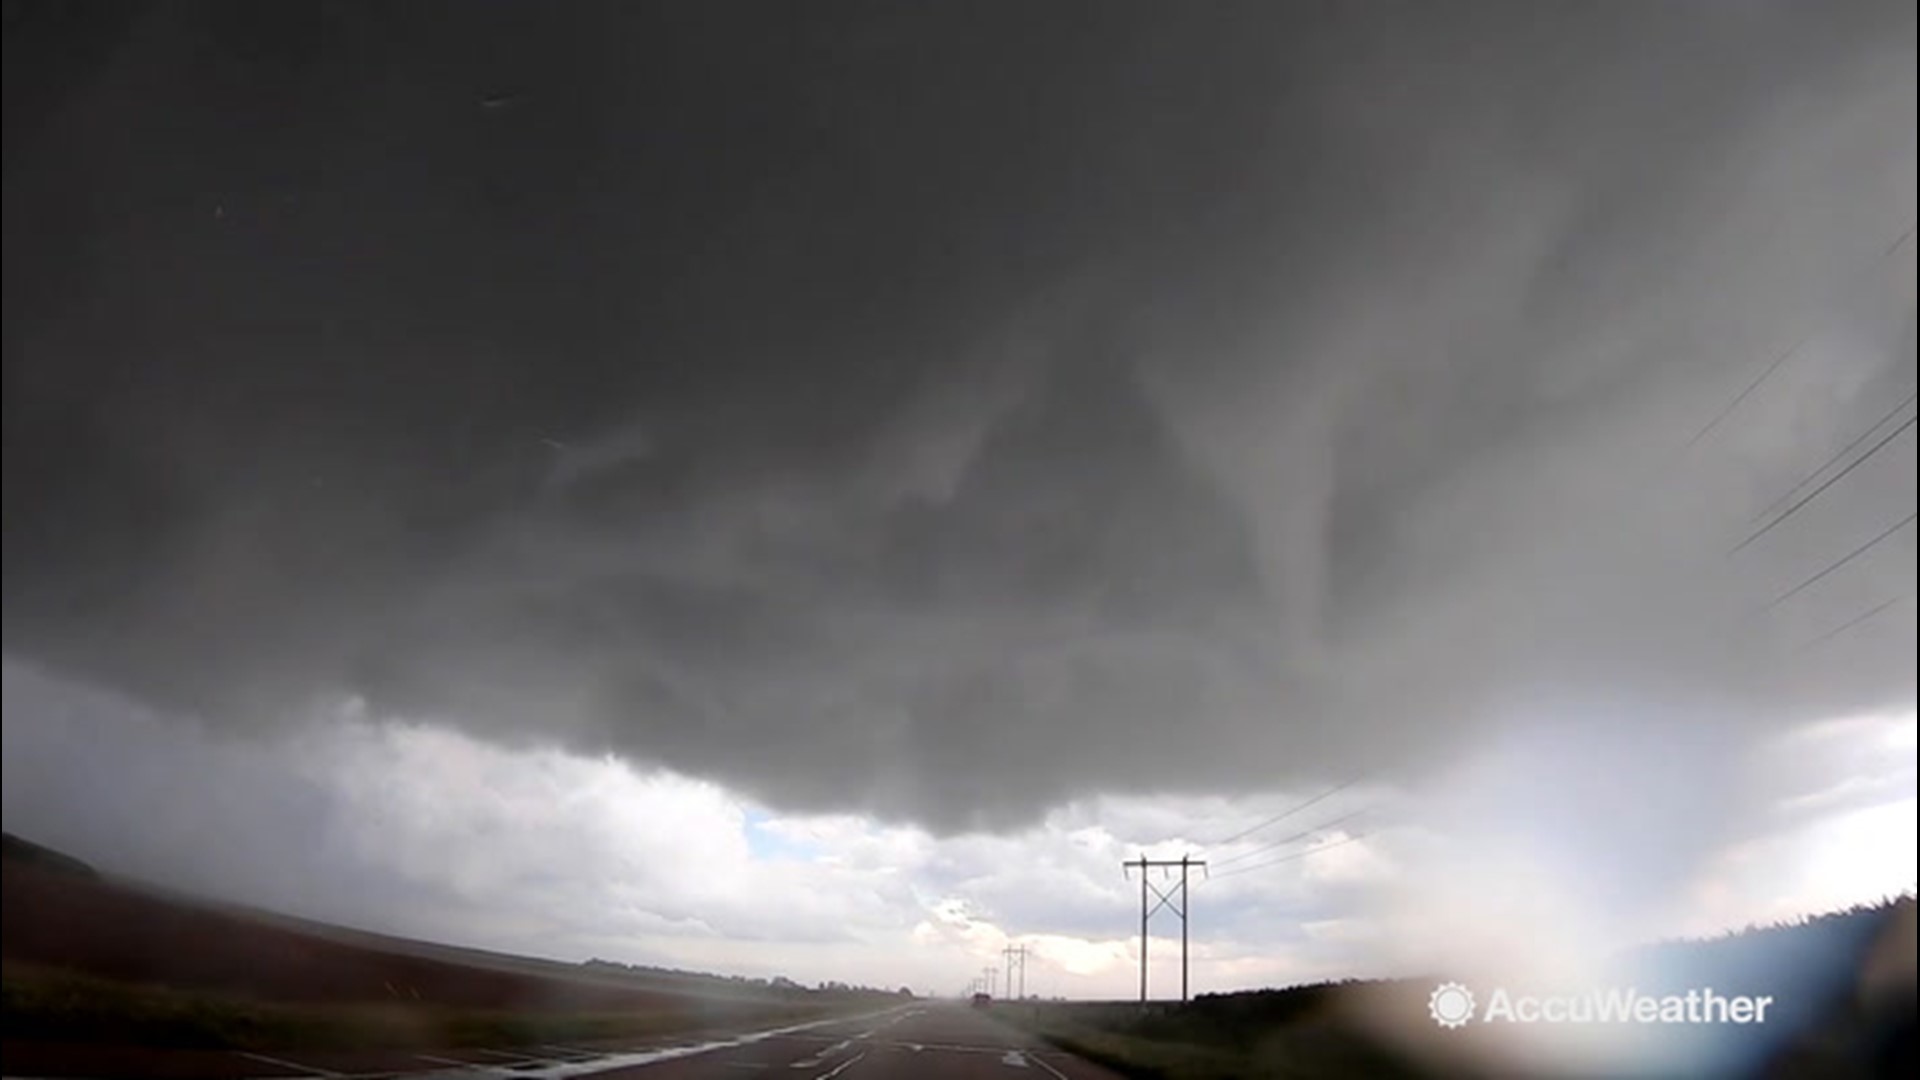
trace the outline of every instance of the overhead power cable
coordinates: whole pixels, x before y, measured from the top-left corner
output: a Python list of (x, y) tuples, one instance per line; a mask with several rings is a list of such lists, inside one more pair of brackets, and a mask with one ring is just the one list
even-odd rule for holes
[(1232, 835), (1209, 846), (1218, 847), (1233, 843), (1309, 808), (1330, 797), (1359, 783), (1362, 777), (1356, 777), (1337, 785), (1292, 807), (1277, 815)]
[(1911, 391), (1908, 396), (1815, 470), (1805, 476), (1764, 509), (1752, 517), (1751, 522), (1757, 522), (1770, 516), (1777, 509), (1795, 496), (1806, 484), (1810, 483), (1872, 436), (1874, 432), (1908, 406), (1914, 403), (1918, 394)]
[[(1812, 336), (1810, 333), (1801, 337), (1790, 347), (1778, 354), (1771, 363), (1691, 437), (1686, 444), (1686, 448), (1691, 449), (1714, 431), (1765, 383), (1805, 346)], [(1889, 257), (1914, 236), (1914, 225), (1910, 226), (1884, 250), (1881, 259)]]
[(1695, 446), (1714, 430), (1806, 344), (1807, 338), (1803, 337), (1789, 348), (1777, 355), (1774, 361), (1725, 406), (1686, 443), (1687, 448)]
[(1214, 879), (1224, 878), (1306, 858), (1310, 856), (1368, 838), (1373, 832), (1357, 834), (1335, 841), (1248, 866), (1243, 866), (1227, 872), (1213, 875)]
[(1849, 553), (1776, 598), (1767, 605), (1768, 610), (1784, 602), (1843, 567), (1915, 521), (1920, 511), (1908, 515)]
[(1833, 476), (1815, 488), (1732, 549), (1728, 555), (1736, 554), (1768, 533), (1871, 458), (1901, 434), (1914, 427), (1920, 416), (1909, 418), (1906, 422), (1883, 437), (1863, 454)]
[(1906, 598), (1909, 594), (1898, 594), (1879, 603), (1816, 637), (1805, 642), (1795, 648), (1795, 654), (1807, 652), (1872, 619)]
[(1215, 866), (1228, 865), (1310, 837), (1368, 812), (1373, 807), (1364, 807), (1334, 819), (1287, 837), (1267, 843), (1236, 855), (1213, 861)]

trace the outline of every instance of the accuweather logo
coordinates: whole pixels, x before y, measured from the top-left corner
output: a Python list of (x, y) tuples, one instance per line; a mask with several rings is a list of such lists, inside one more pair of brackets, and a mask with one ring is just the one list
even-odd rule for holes
[(1549, 995), (1513, 994), (1503, 987), (1492, 991), (1483, 1009), (1478, 1009), (1476, 995), (1462, 983), (1444, 982), (1429, 994), (1429, 1014), (1438, 1026), (1450, 1029), (1460, 1028), (1476, 1019), (1483, 1023), (1556, 1024), (1764, 1024), (1774, 1000), (1771, 996), (1722, 995), (1710, 987), (1663, 995), (1647, 995), (1631, 987), (1591, 991), (1581, 994)]
[(1436, 987), (1429, 998), (1429, 1012), (1435, 1022), (1443, 1028), (1457, 1028), (1463, 1026), (1474, 1016), (1475, 998), (1468, 988), (1456, 982), (1447, 982)]

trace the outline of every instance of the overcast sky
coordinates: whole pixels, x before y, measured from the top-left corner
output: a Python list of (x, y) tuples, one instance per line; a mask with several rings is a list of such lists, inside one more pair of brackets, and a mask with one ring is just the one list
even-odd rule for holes
[[(1579, 908), (1598, 942), (1708, 928), (1911, 887), (1914, 780), (1915, 11), (1887, 2), (1725, 4), (327, 4), (9, 5), (5, 50), (4, 259), (5, 827), (126, 871), (307, 914), (516, 950), (955, 989), (1010, 936), (1036, 935), (1061, 993), (1126, 993), (1131, 893), (1118, 859), (1190, 851), (1224, 861), (1195, 937), (1213, 988), (1426, 963), (1426, 942), (1464, 941), (1490, 888), (1520, 905), (1484, 927), (1518, 949), (1532, 917)], [(1219, 842), (1322, 790), (1362, 781), (1234, 846)], [(1363, 808), (1368, 814), (1266, 852), (1253, 849)], [(1314, 841), (1340, 848), (1255, 870)]]

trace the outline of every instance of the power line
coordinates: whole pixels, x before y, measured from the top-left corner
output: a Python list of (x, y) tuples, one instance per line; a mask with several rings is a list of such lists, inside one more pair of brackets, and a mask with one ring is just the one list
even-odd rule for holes
[(1915, 235), (1916, 225), (1910, 225), (1907, 229), (1894, 243), (1889, 246), (1883, 254), (1887, 256), (1890, 256)]
[(1821, 484), (1732, 549), (1728, 555), (1736, 554), (1765, 535), (1842, 479), (1862, 464), (1869, 460), (1895, 438), (1914, 427), (1920, 416), (1911, 418), (1879, 440), (1870, 449), (1826, 481)]
[(1279, 822), (1324, 800), (1360, 782), (1363, 777), (1355, 777), (1298, 804), (1280, 814), (1222, 840), (1211, 846), (1218, 847), (1227, 845)]
[(1215, 875), (1216, 878), (1224, 878), (1302, 859), (1335, 848), (1354, 843), (1373, 835), (1373, 831), (1368, 831), (1302, 851), (1293, 853), (1274, 859)]
[[(1920, 420), (1914, 417), (1873, 444), (1869, 449), (1747, 537), (1727, 554), (1736, 554), (1765, 535), (1831, 488)], [(1714, 432), (1812, 340), (1811, 331), (1779, 354), (1686, 442), (1690, 450)], [(1749, 525), (1764, 519), (1845, 458), (1920, 396), (1920, 391), (1912, 393), (1814, 471), (1806, 475), (1749, 521)], [(1764, 610), (1771, 610), (1833, 574), (1920, 518), (1916, 511), (1769, 602)], [(1225, 878), (1281, 865), (1366, 839), (1379, 830), (1375, 829), (1281, 856), (1227, 870), (1215, 876)], [(1359, 782), (1356, 777), (1216, 843), (1216, 847), (1231, 844), (1294, 815)], [(1217, 861), (1215, 865), (1229, 865), (1316, 834), (1369, 811), (1363, 808), (1308, 830)], [(1884, 601), (1798, 647), (1796, 653), (1810, 650), (1876, 617), (1905, 598), (1904, 594)], [(1147, 860), (1144, 855), (1136, 862), (1124, 864), (1142, 869), (1142, 908), (1141, 1001), (1146, 1001), (1147, 917)], [(1891, 256), (1914, 237), (1916, 227), (1910, 226), (1882, 254)], [(1158, 906), (1171, 906), (1171, 899), (1161, 892)], [(1183, 871), (1180, 897), (1186, 899), (1186, 883)], [(1184, 969), (1184, 914), (1182, 909)]]
[(1906, 598), (1908, 594), (1899, 594), (1884, 601), (1851, 618), (1830, 630), (1796, 647), (1795, 654), (1807, 652), (1844, 633), (1870, 620)]
[(1815, 470), (1804, 477), (1768, 506), (1750, 519), (1750, 523), (1766, 518), (1795, 495), (1808, 483), (1815, 479), (1863, 443), (1879, 428), (1916, 400), (1920, 393), (1910, 392), (1908, 396)]
[(1920, 512), (1908, 514), (1905, 518), (1886, 529), (1848, 554), (1776, 598), (1765, 607), (1770, 610), (1831, 574), (1912, 523), (1920, 516)]
[(1722, 409), (1687, 442), (1686, 447), (1692, 448), (1714, 430), (1728, 417), (1752, 394), (1805, 345), (1810, 338), (1803, 336), (1792, 346), (1778, 355), (1768, 367)]
[(1215, 865), (1227, 865), (1312, 836), (1368, 812), (1373, 807), (1364, 807), (1291, 836), (1262, 845), (1237, 855), (1217, 860)]
[[(1804, 335), (1789, 348), (1780, 354), (1762, 372), (1688, 440), (1686, 447), (1690, 449), (1700, 442), (1715, 430), (1730, 416), (1757, 390), (1806, 345), (1812, 334)], [(1882, 258), (1889, 257), (1914, 235), (1914, 226), (1910, 225), (1883, 253)]]

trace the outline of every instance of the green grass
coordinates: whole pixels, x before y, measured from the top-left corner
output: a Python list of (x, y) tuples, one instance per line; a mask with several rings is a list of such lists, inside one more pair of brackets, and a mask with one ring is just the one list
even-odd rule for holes
[(1227, 1080), (1248, 1075), (1242, 1055), (1228, 1049), (1181, 1042), (1172, 1042), (1067, 1024), (1045, 1026), (1035, 1032), (1054, 1046), (1137, 1080)]
[(637, 1038), (740, 1026), (797, 1023), (849, 1010), (847, 1005), (804, 1002), (731, 1003), (645, 1012), (558, 1014), (533, 1014), (451, 1009), (416, 1005), (302, 1005), (275, 1003), (115, 981), (67, 972), (9, 967), (0, 983), (0, 1030), (11, 1039), (252, 1050), (506, 1046), (554, 1042), (575, 1043)]
[(1269, 1078), (1364, 1076), (1390, 1080), (1428, 1075), (1329, 1015), (1337, 986), (1289, 999), (1280, 1016), (1263, 1009), (1260, 1015), (1220, 1007), (1222, 1002), (1154, 1006), (1144, 1010), (1134, 1004), (1100, 1003), (1019, 1004), (996, 1008), (997, 1016), (1028, 1030), (1054, 1046), (1100, 1064), (1134, 1080), (1263, 1080)]

